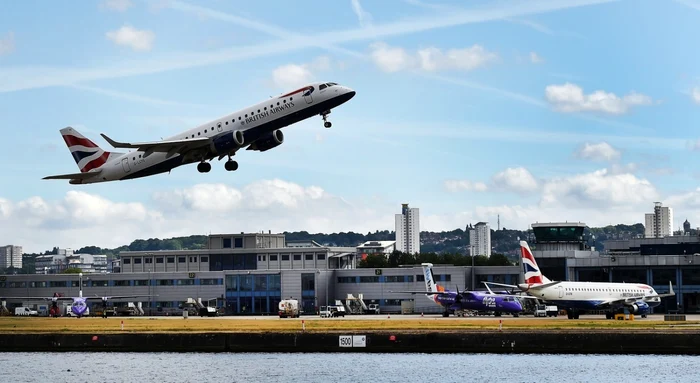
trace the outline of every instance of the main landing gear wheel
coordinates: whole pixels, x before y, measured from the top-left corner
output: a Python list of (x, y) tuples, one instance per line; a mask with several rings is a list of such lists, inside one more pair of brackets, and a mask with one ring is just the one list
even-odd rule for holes
[(237, 161), (232, 160), (228, 160), (225, 164), (225, 169), (228, 171), (234, 171), (238, 169), (238, 165)]
[(211, 169), (211, 164), (207, 162), (202, 162), (197, 165), (197, 170), (201, 173), (206, 173), (210, 171)]
[(332, 123), (328, 121), (327, 120), (324, 124), (325, 129), (326, 128), (330, 128), (332, 125)]

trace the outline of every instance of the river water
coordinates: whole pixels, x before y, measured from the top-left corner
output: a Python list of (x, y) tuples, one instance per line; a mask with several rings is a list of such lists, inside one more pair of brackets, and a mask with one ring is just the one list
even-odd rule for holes
[(585, 382), (700, 382), (700, 356), (628, 355), (550, 355), (519, 354), (511, 355), (487, 354), (363, 354), (329, 353), (325, 354), (275, 353), (66, 353), (0, 353), (0, 370), (5, 382), (72, 382), (282, 382), (286, 383), (385, 382), (534, 382), (538, 383)]

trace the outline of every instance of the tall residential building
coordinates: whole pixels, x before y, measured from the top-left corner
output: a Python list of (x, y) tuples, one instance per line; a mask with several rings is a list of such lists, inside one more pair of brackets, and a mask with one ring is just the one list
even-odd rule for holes
[(673, 212), (672, 208), (662, 206), (662, 202), (655, 202), (654, 213), (649, 213), (645, 214), (645, 238), (661, 238), (673, 235)]
[(395, 215), (396, 248), (397, 251), (411, 254), (420, 252), (420, 235), (419, 212), (419, 208), (409, 208), (408, 204), (402, 204), (402, 213)]
[(6, 268), (13, 267), (18, 269), (23, 267), (22, 258), (23, 250), (21, 246), (8, 245), (0, 247), (0, 268)]
[(474, 256), (477, 255), (484, 255), (490, 258), (491, 252), (491, 236), (489, 224), (485, 222), (479, 222), (470, 229), (470, 255)]

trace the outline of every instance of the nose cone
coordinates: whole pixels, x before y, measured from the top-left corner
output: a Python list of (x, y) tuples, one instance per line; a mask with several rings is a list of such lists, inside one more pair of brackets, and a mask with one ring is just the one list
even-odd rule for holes
[(347, 89), (346, 94), (348, 98), (348, 100), (352, 98), (356, 95), (356, 91), (350, 88), (345, 88)]

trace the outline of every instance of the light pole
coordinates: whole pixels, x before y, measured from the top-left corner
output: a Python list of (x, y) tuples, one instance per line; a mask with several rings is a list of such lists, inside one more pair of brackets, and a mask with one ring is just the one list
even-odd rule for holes
[(151, 283), (152, 285), (151, 276), (151, 270), (149, 266), (148, 271), (148, 304), (148, 315), (151, 316)]

